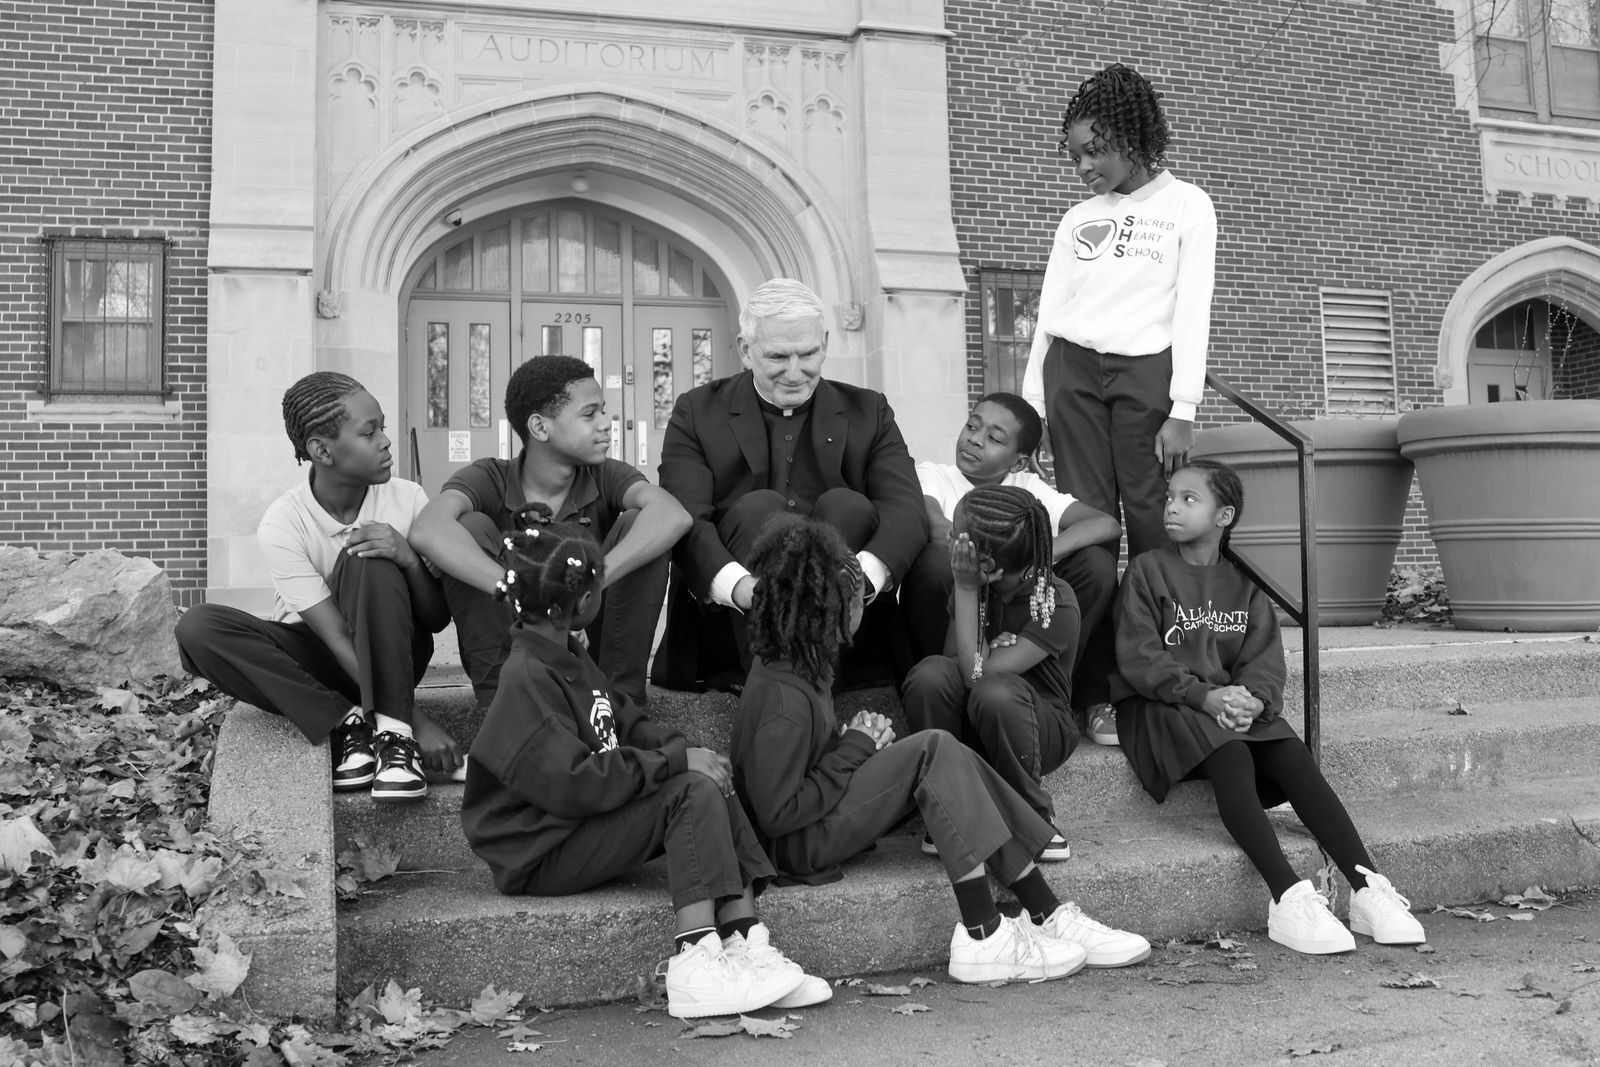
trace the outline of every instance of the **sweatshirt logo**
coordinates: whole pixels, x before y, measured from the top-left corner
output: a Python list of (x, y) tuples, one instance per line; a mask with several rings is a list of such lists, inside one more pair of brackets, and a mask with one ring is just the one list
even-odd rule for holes
[(615, 728), (613, 710), (608, 695), (602, 690), (592, 690), (593, 701), (590, 711), (590, 722), (598, 741), (598, 751), (604, 752), (618, 748), (618, 741)]
[(1164, 634), (1164, 643), (1169, 646), (1183, 644), (1185, 633), (1206, 628), (1214, 633), (1244, 633), (1248, 631), (1249, 610), (1217, 610), (1212, 607), (1212, 602), (1208, 600), (1205, 606), (1186, 609), (1182, 604), (1174, 604), (1174, 622)]
[(1116, 222), (1111, 219), (1101, 219), (1079, 224), (1071, 233), (1075, 257), (1081, 261), (1088, 261), (1097, 259), (1106, 251), (1116, 230)]

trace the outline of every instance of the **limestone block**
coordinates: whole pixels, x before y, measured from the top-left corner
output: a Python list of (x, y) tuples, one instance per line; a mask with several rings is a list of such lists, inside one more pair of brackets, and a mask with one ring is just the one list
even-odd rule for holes
[(149, 559), (125, 556), (116, 550), (98, 550), (78, 557), (66, 552), (40, 553), (29, 548), (0, 547), (0, 676), (31, 676), (68, 686), (144, 684), (161, 675), (176, 677), (182, 674), (174, 632), (177, 614), (166, 573)]

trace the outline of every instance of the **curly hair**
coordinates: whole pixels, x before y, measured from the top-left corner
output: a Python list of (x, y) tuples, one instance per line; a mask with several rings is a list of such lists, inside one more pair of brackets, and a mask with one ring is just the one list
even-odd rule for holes
[(1061, 124), (1060, 151), (1067, 151), (1067, 132), (1074, 122), (1087, 120), (1096, 137), (1107, 138), (1114, 149), (1121, 151), (1151, 174), (1167, 165), (1165, 152), (1170, 140), (1170, 129), (1161, 103), (1162, 97), (1145, 77), (1126, 65), (1118, 63), (1109, 66), (1084, 81), (1067, 105)]
[[(1029, 598), (1030, 618), (1048, 628), (1056, 606), (1056, 595), (1051, 566), (1053, 538), (1048, 516), (1042, 504), (1028, 491), (1016, 486), (987, 485), (975, 487), (958, 501), (955, 511), (955, 523), (970, 539), (976, 551), (991, 562), (996, 569), (1007, 572), (1034, 572), (1034, 589)], [(987, 597), (979, 597), (979, 646), (974, 676), (981, 676), (982, 652), (987, 622)]]
[(505, 414), (524, 447), (528, 441), (528, 420), (534, 413), (551, 416), (560, 411), (570, 397), (572, 383), (596, 376), (593, 368), (582, 359), (561, 355), (530, 358), (513, 372), (507, 384), (505, 396)]
[(1233, 518), (1223, 532), (1220, 544), (1222, 548), (1228, 548), (1231, 531), (1238, 523), (1243, 514), (1244, 494), (1241, 479), (1232, 467), (1220, 461), (1207, 458), (1195, 458), (1187, 461), (1176, 470), (1192, 469), (1202, 473), (1208, 488), (1217, 499), (1219, 507), (1230, 506), (1234, 508)]
[(747, 619), (752, 653), (767, 661), (788, 659), (797, 675), (814, 685), (821, 686), (832, 676), (839, 649), (849, 641), (849, 613), (862, 577), (859, 562), (833, 527), (814, 521), (786, 516), (773, 520), (754, 545), (750, 568), (757, 581)]
[(1019, 427), (1016, 441), (1018, 452), (1023, 456), (1032, 456), (1038, 448), (1043, 435), (1043, 423), (1036, 410), (1021, 396), (1008, 392), (993, 392), (980, 397), (978, 404), (993, 403), (1006, 409), (1017, 420)]
[(282, 400), (282, 412), (287, 434), (293, 446), (296, 465), (311, 460), (305, 444), (314, 436), (336, 436), (348, 413), (344, 398), (365, 389), (360, 382), (345, 374), (334, 372), (315, 372), (299, 379), (285, 391)]
[(604, 550), (586, 528), (574, 524), (550, 522), (550, 509), (532, 504), (518, 513), (520, 521), (528, 523), (524, 529), (508, 533), (503, 540), (506, 575), (497, 585), (495, 599), (510, 602), (517, 622), (539, 622), (561, 617), (570, 618), (583, 594), (601, 589), (604, 572)]

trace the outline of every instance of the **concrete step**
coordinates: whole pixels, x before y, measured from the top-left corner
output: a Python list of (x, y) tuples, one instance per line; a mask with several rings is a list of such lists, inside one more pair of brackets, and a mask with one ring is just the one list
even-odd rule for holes
[[(630, 996), (635, 976), (648, 973), (670, 946), (671, 916), (660, 862), (632, 877), (579, 896), (541, 899), (501, 897), (480, 865), (446, 873), (400, 874), (372, 888), (338, 917), (339, 990), (345, 995), (390, 978), (447, 1003), (465, 1003), (487, 984), (524, 991), (539, 1005), (558, 1007)], [(1473, 795), (1470, 804), (1451, 791), (1355, 798), (1349, 805), (1376, 861), (1417, 908), (1489, 898), (1537, 884), (1553, 887), (1600, 883), (1600, 783), (1591, 776), (1515, 783)], [(1075, 899), (1094, 917), (1156, 939), (1265, 926), (1266, 889), (1213, 816), (1136, 816), (1076, 826), (1073, 859), (1045, 872), (1063, 899)], [(956, 910), (943, 868), (917, 851), (914, 839), (900, 836), (849, 864), (843, 881), (826, 886), (773, 888), (762, 899), (763, 914), (781, 948), (812, 972), (830, 977), (906, 969), (942, 970)], [(1308, 875), (1322, 865), (1319, 852), (1291, 815), (1273, 814), (1294, 868)], [(1360, 952), (1410, 952), (1363, 945)], [(1423, 917), (1424, 925), (1460, 920)]]
[[(1534, 779), (1589, 775), (1600, 765), (1600, 699), (1470, 705), (1467, 715), (1367, 707), (1337, 713), (1324, 722), (1322, 766), (1340, 796), (1403, 796), (1419, 793), (1480, 792)], [(1125, 817), (1167, 817), (1213, 813), (1214, 805), (1208, 783), (1182, 783), (1158, 806), (1145, 793), (1120, 749), (1085, 744), (1045, 780), (1056, 805), (1056, 823), (1074, 841), (1080, 824)], [(460, 832), (460, 785), (435, 782), (428, 797), (416, 804), (375, 804), (362, 792), (335, 796), (336, 836), (342, 851), (358, 833), (400, 848), (405, 864), (415, 868), (461, 868), (477, 864)]]

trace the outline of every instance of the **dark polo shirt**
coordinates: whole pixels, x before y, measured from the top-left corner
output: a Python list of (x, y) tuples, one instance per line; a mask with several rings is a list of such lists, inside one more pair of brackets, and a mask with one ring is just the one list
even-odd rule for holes
[[(603, 541), (617, 517), (624, 510), (623, 497), (634, 483), (646, 480), (642, 473), (624, 462), (608, 459), (596, 466), (577, 468), (573, 483), (554, 521), (578, 523), (584, 521), (595, 538)], [(486, 456), (451, 476), (443, 486), (443, 490), (455, 490), (467, 498), (474, 510), (490, 516), (502, 531), (513, 528), (515, 513), (528, 503), (522, 489), (522, 466), (527, 454), (522, 450), (513, 461)]]

